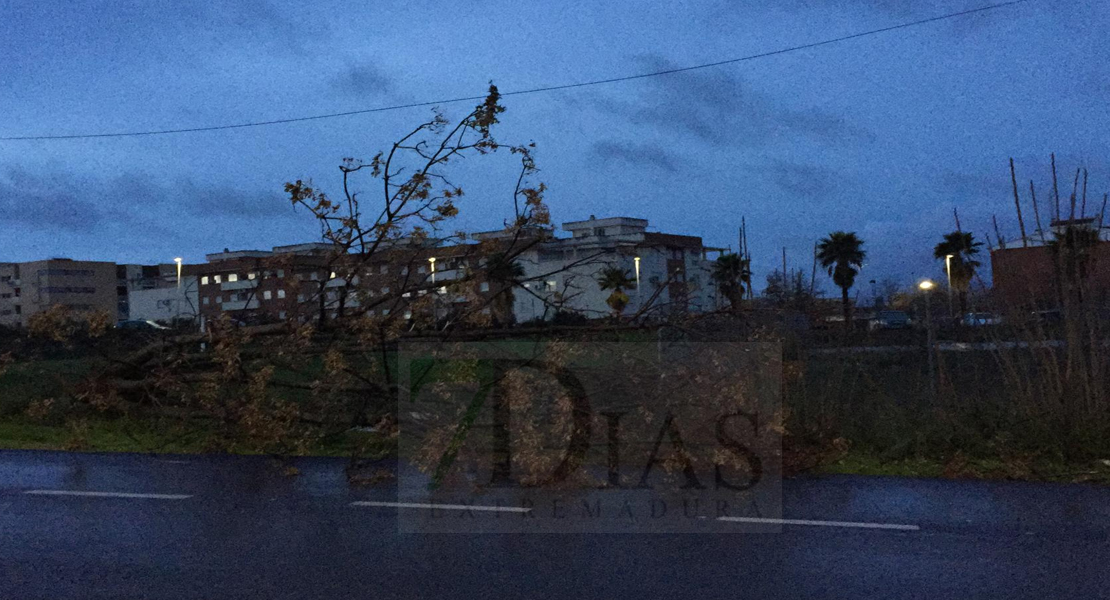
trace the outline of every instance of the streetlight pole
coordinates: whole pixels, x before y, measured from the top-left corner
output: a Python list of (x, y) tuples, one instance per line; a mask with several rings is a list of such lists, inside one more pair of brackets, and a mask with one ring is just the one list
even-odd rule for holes
[(182, 284), (182, 268), (183, 260), (181, 257), (177, 257), (173, 259), (176, 265), (177, 288), (180, 289)]
[(947, 254), (945, 258), (946, 264), (947, 287), (948, 305), (949, 316), (953, 316), (953, 298), (952, 289), (951, 266), (951, 260), (954, 256), (951, 254)]
[(935, 400), (936, 396), (936, 377), (934, 361), (934, 345), (935, 347), (934, 333), (931, 316), (931, 304), (930, 291), (936, 286), (931, 280), (924, 280), (919, 283), (919, 289), (924, 292), (927, 338), (927, 369), (929, 380), (931, 398)]

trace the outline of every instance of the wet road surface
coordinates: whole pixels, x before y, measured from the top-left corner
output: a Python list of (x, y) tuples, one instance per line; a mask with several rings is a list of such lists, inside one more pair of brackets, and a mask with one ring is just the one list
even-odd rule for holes
[(288, 477), (268, 459), (259, 457), (154, 456), (0, 451), (0, 599), (118, 598), (619, 598), (1110, 598), (1110, 490), (1091, 486), (836, 476), (789, 479), (783, 485), (783, 511), (778, 533), (743, 533), (739, 523), (709, 517), (699, 522), (697, 533), (642, 535), (612, 534), (400, 534), (398, 514), (423, 508), (399, 508), (395, 486), (353, 487), (346, 482), (343, 460), (303, 459), (296, 462), (300, 475)]

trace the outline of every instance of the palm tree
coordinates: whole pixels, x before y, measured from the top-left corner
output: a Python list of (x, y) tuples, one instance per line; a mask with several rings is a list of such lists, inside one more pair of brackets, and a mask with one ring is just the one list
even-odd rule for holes
[(862, 248), (863, 242), (854, 232), (835, 231), (818, 243), (818, 260), (832, 278), (836, 286), (841, 287), (843, 312), (846, 328), (851, 328), (851, 310), (849, 298), (849, 290), (853, 285), (866, 254)]
[(750, 260), (742, 258), (739, 254), (727, 254), (719, 257), (715, 262), (711, 277), (716, 283), (719, 291), (728, 299), (733, 312), (739, 312), (743, 296), (747, 285), (750, 285)]
[(598, 279), (598, 283), (601, 290), (614, 290), (606, 300), (606, 302), (612, 310), (614, 318), (619, 319), (624, 309), (629, 302), (629, 297), (623, 290), (634, 286), (635, 284), (628, 271), (615, 266), (610, 266), (601, 270)]
[(952, 288), (957, 292), (959, 301), (960, 315), (967, 314), (967, 296), (970, 284), (980, 263), (973, 257), (978, 253), (982, 243), (974, 240), (973, 234), (969, 232), (956, 231), (943, 235), (943, 241), (937, 244), (934, 249), (934, 257), (947, 262), (948, 275), (950, 279)]
[(518, 263), (510, 259), (503, 253), (494, 253), (487, 258), (485, 269), (488, 280), (497, 286), (495, 290), (492, 302), (492, 310), (495, 322), (501, 325), (511, 325), (514, 320), (514, 305), (515, 297), (514, 290), (520, 279), (526, 276), (523, 267)]

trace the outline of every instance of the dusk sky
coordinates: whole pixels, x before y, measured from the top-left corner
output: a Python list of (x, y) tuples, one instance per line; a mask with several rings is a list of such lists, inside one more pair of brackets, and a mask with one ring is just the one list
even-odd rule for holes
[[(930, 254), (940, 235), (953, 229), (952, 208), (958, 206), (963, 226), (982, 238), (996, 212), (1004, 235), (1017, 237), (1007, 158), (1015, 157), (1025, 202), (1030, 177), (1036, 179), (1043, 210), (1051, 196), (1049, 153), (1056, 152), (1064, 195), (1078, 165), (1089, 167), (1089, 206), (1110, 189), (1110, 43), (1110, 2), (1041, 0), (952, 20), (722, 67), (567, 91), (508, 97), (497, 139), (504, 142), (534, 142), (554, 221), (621, 215), (647, 218), (658, 231), (702, 236), (708, 245), (735, 247), (741, 216), (747, 217), (757, 290), (786, 245), (790, 263), (809, 269), (814, 240), (834, 229), (857, 231), (869, 254), (860, 281), (891, 277), (903, 283), (943, 272)], [(981, 6), (986, 0), (864, 1), (800, 0), (612, 3), (436, 2), (271, 2), (201, 3), (120, 1), (57, 3), (0, 1), (0, 137), (166, 129), (268, 120), (481, 94), (491, 79), (504, 91), (620, 76), (739, 57)], [(192, 134), (86, 140), (0, 142), (0, 260), (30, 260), (55, 256), (128, 262), (204, 261), (204, 253), (312, 241), (319, 231), (307, 213), (294, 211), (282, 193), (283, 182), (304, 178), (337, 195), (341, 190), (338, 164), (344, 156), (368, 158), (432, 114), (426, 107), (300, 123)], [(454, 173), (467, 194), (458, 225), (469, 231), (497, 229), (511, 213), (517, 162), (507, 153), (468, 161)], [(460, 118), (474, 103), (443, 105), (447, 117)]]

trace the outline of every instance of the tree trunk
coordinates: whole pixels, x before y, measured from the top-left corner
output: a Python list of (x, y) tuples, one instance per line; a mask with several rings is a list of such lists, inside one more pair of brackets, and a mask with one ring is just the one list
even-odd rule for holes
[(730, 304), (731, 312), (738, 315), (741, 311), (742, 297), (743, 293), (742, 288), (733, 288), (728, 295)]
[(962, 322), (963, 317), (967, 314), (968, 310), (967, 303), (967, 292), (962, 290), (958, 292), (958, 299), (960, 312), (959, 317), (959, 321)]
[(851, 310), (849, 298), (848, 287), (842, 287), (842, 305), (845, 330), (847, 331), (851, 330), (852, 323), (851, 322)]

